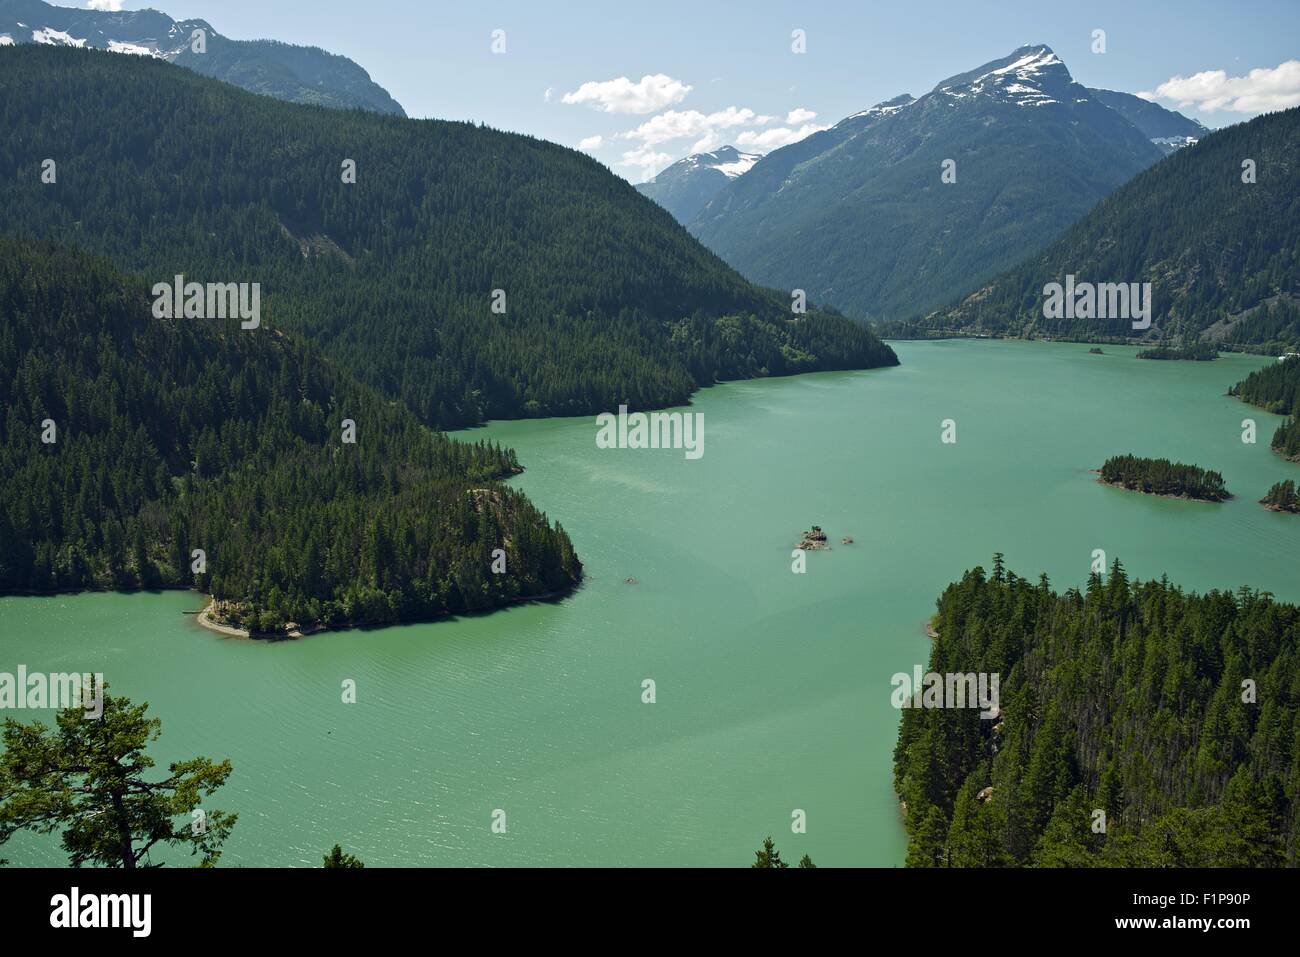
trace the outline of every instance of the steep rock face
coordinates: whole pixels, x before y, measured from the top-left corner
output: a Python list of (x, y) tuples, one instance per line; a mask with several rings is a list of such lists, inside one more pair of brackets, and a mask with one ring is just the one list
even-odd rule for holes
[(859, 318), (879, 320), (911, 316), (940, 305), (1042, 247), (1115, 188), (1161, 158), (1162, 152), (1131, 122), (1075, 82), (1064, 64), (1049, 47), (1037, 44), (948, 79), (917, 100), (906, 94), (845, 119), (834, 127), (772, 153), (718, 193), (688, 226), (702, 241), (752, 280), (779, 288), (804, 288), (813, 299), (830, 303)]
[[(39, 0), (0, 0), (0, 44), (9, 46), (28, 43), (89, 48), (163, 59), (251, 91), (288, 101), (342, 108), (359, 108), (405, 116), (403, 108), (354, 61), (314, 47), (295, 46), (271, 40), (242, 41), (226, 38), (203, 19), (177, 21), (156, 10), (108, 12), (52, 6)], [(195, 31), (202, 31), (203, 53), (195, 50)]]

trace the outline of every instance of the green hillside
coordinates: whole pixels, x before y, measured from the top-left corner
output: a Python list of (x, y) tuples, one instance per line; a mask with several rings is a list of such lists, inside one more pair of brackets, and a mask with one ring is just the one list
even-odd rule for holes
[[(1300, 339), (1300, 167), (1294, 161), (1300, 146), (1299, 108), (1267, 115), (1216, 132), (1174, 154), (1114, 192), (1042, 253), (1031, 257), (957, 303), (910, 324), (904, 331), (926, 334), (938, 332), (987, 332), (1082, 337), (1197, 337), (1238, 347), (1253, 346), (1263, 351), (1294, 351)], [(1064, 282), (1067, 275), (1091, 283), (1152, 283), (1151, 329), (1137, 332), (1128, 318), (1044, 319), (1044, 285)], [(1254, 161), (1255, 183), (1243, 182), (1243, 162)]]
[[(5, 231), (87, 247), (147, 279), (261, 283), (266, 326), (303, 333), (362, 380), (403, 401), (426, 423), (451, 428), (498, 417), (590, 414), (628, 404), (635, 408), (682, 403), (696, 388), (723, 379), (897, 363), (893, 353), (871, 334), (834, 315), (816, 314), (792, 322), (789, 299), (753, 286), (697, 243), (670, 215), (595, 161), (555, 144), (462, 123), (425, 121), (288, 104), (256, 96), (158, 61), (83, 50), (22, 46), (0, 50), (0, 169)], [(57, 184), (41, 183), (41, 162), (57, 162)], [(341, 182), (344, 161), (356, 162), (356, 184)], [(504, 292), (505, 314), (493, 313), (494, 289)]]

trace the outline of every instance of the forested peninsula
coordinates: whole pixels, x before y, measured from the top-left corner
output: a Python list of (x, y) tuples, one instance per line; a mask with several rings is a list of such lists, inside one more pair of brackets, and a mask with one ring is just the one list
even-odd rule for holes
[(1212, 361), (1218, 358), (1218, 352), (1212, 344), (1199, 340), (1179, 345), (1162, 344), (1153, 348), (1140, 351), (1135, 355), (1137, 359), (1158, 360)]
[[(490, 608), (512, 601), (564, 592), (579, 582), (583, 569), (563, 528), (549, 523), (522, 494), (498, 482), (519, 470), (513, 452), (488, 443), (466, 444), (428, 430), (408, 411), (342, 371), (306, 344), (282, 334), (243, 331), (237, 322), (159, 321), (151, 315), (147, 283), (121, 275), (101, 260), (77, 251), (0, 239), (0, 531), (0, 592), (20, 593), (94, 589), (196, 587), (222, 602), (228, 624), (266, 635), (288, 630), (394, 622)], [(345, 442), (344, 419), (353, 422), (355, 442)]]
[(1230, 389), (1229, 394), (1272, 413), (1289, 417), (1274, 431), (1270, 448), (1291, 461), (1300, 461), (1300, 356), (1294, 356), (1251, 373), (1247, 378)]

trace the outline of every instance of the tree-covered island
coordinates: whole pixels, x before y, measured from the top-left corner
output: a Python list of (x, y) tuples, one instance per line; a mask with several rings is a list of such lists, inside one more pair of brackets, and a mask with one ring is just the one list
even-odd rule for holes
[(1221, 474), (1192, 465), (1172, 462), (1167, 459), (1157, 459), (1125, 455), (1109, 458), (1100, 469), (1100, 481), (1105, 484), (1150, 494), (1217, 502), (1231, 498)]

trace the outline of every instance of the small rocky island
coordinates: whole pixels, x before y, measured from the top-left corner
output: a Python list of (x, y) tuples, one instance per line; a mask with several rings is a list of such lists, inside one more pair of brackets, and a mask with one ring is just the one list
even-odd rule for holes
[(802, 539), (795, 547), (802, 550), (830, 550), (826, 533), (818, 525), (813, 525), (810, 530), (804, 533)]
[(1287, 480), (1274, 484), (1261, 502), (1268, 510), (1281, 512), (1300, 513), (1300, 495), (1298, 495), (1295, 481)]
[(1100, 471), (1100, 481), (1104, 484), (1149, 494), (1215, 502), (1221, 502), (1231, 497), (1220, 473), (1181, 463), (1174, 463), (1167, 459), (1142, 458), (1130, 455), (1108, 458)]

